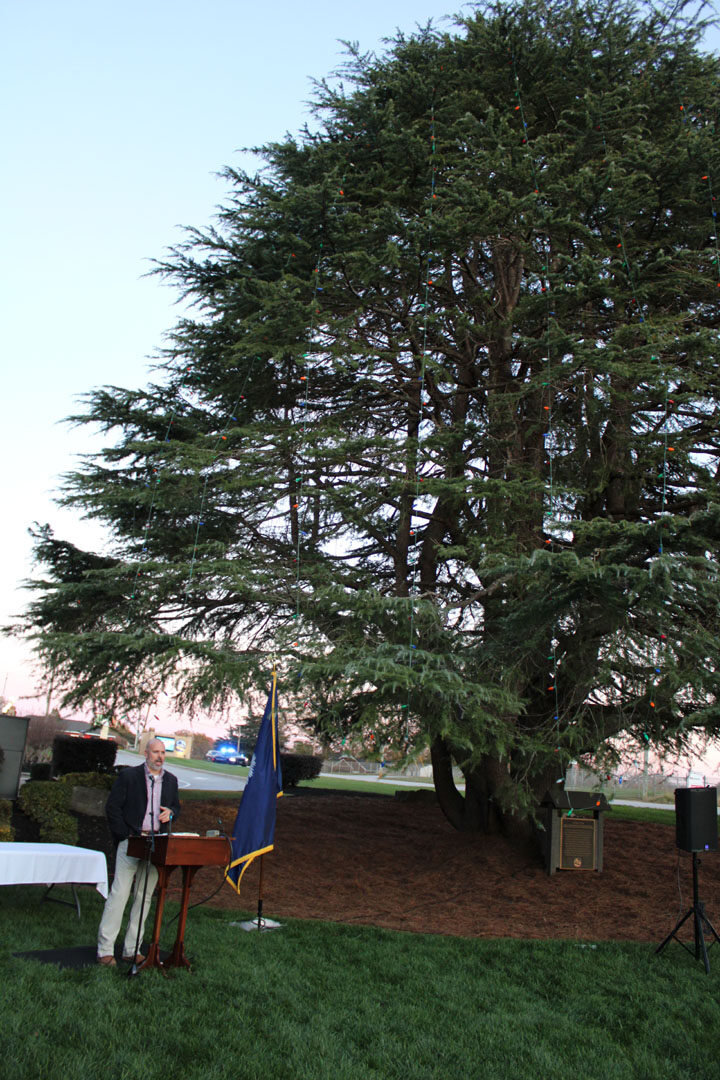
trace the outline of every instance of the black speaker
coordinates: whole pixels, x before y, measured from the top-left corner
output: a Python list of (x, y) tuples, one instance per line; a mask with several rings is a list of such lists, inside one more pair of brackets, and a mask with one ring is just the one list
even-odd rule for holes
[(697, 852), (709, 850), (716, 851), (718, 846), (717, 788), (713, 787), (693, 788), (675, 788), (676, 836), (676, 846), (682, 850), (690, 852)]

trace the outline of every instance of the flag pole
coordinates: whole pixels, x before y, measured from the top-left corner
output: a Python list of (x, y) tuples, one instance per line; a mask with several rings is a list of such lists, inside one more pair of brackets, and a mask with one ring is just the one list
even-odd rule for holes
[[(282, 795), (282, 774), (278, 743), (276, 697), (276, 677), (274, 673), (273, 682), (261, 723), (251, 765), (241, 799), (232, 833), (232, 850), (225, 877), (227, 882), (239, 893), (241, 880), (249, 865), (260, 856), (260, 872), (257, 923), (258, 929), (264, 929), (262, 914), (264, 885), (264, 871), (263, 854), (273, 850), (277, 799)], [(254, 927), (256, 919), (252, 917), (249, 925)]]
[[(262, 915), (263, 909), (264, 878), (264, 855), (260, 854), (259, 886), (257, 916), (257, 926), (258, 932), (261, 932), (263, 923)], [(272, 667), (273, 687), (271, 692), (272, 696), (271, 713), (273, 728), (274, 733), (276, 700), (275, 699), (276, 687), (276, 660), (273, 654), (272, 663)]]
[(262, 930), (263, 891), (264, 875), (264, 855), (260, 855), (260, 864), (259, 887), (258, 901), (257, 918), (257, 926), (258, 932)]

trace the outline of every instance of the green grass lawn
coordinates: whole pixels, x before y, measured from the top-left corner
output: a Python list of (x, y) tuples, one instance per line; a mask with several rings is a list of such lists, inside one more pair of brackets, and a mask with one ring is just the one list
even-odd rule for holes
[[(403, 786), (393, 785), (391, 781), (384, 783), (377, 783), (320, 777), (310, 783), (303, 783), (303, 789), (316, 788), (331, 790), (355, 791), (366, 794), (379, 794), (391, 797), (398, 791), (402, 794), (414, 789)], [(674, 825), (675, 821), (674, 807), (663, 809), (623, 806), (612, 804), (608, 816), (611, 820), (618, 819)], [(231, 800), (238, 798), (237, 792), (219, 790), (185, 789), (181, 792), (181, 801), (210, 799)], [(285, 794), (292, 798), (292, 790)]]
[[(331, 776), (323, 775), (310, 782), (304, 782), (303, 787), (314, 787), (332, 790), (392, 795), (397, 791), (406, 792), (414, 787), (425, 790), (434, 791), (431, 778), (413, 780), (409, 787), (406, 779), (390, 773), (386, 778), (377, 780), (359, 780), (349, 776)], [(629, 816), (636, 820), (653, 821), (674, 824), (674, 805), (668, 796), (668, 810), (643, 809), (638, 815), (631, 812), (637, 808), (617, 806), (611, 803), (613, 816), (625, 818)], [(168, 755), (166, 761), (170, 767), (172, 763), (226, 775), (247, 777), (248, 767), (229, 766), (195, 759), (189, 760)], [(635, 792), (628, 793), (639, 798), (639, 794)], [(404, 779), (405, 783), (397, 783), (398, 779)], [(187, 797), (187, 792), (183, 790), (182, 797)], [(616, 794), (625, 796), (625, 792)]]
[(353, 791), (370, 794), (394, 795), (395, 791), (408, 792), (414, 788), (426, 790), (433, 792), (434, 788), (432, 782), (413, 781), (409, 786), (407, 782), (398, 784), (393, 777), (380, 780), (360, 780), (342, 776), (328, 776), (322, 775), (311, 781), (302, 782), (302, 786), (308, 788), (321, 788), (329, 790), (348, 791)]
[[(332, 790), (391, 795), (397, 792), (406, 792), (415, 788), (430, 791), (434, 790), (432, 780), (419, 778), (408, 785), (407, 778), (401, 778), (390, 773), (386, 778), (377, 780), (359, 780), (349, 776), (332, 776), (322, 775), (312, 781), (303, 783), (303, 787), (312, 787)], [(655, 821), (674, 824), (674, 805), (669, 801), (667, 810), (644, 809), (637, 813), (632, 813), (637, 808), (617, 806), (611, 803), (612, 813), (615, 817), (631, 817), (636, 820)], [(173, 763), (225, 775), (247, 777), (248, 767), (229, 766), (198, 760), (189, 760), (168, 755), (166, 761), (170, 767)], [(183, 790), (182, 797), (188, 797), (188, 792)], [(199, 792), (196, 797), (201, 798), (204, 793)], [(404, 779), (405, 783), (398, 783), (398, 779)]]
[[(165, 759), (166, 764), (169, 768), (173, 765), (182, 766), (203, 771), (214, 772), (224, 775), (247, 777), (249, 769), (249, 766), (240, 766), (210, 762), (203, 759), (189, 759), (168, 754)], [(140, 762), (143, 759), (138, 756)]]
[[(419, 783), (411, 785), (394, 783), (392, 778), (379, 781), (363, 781), (350, 778), (321, 776), (312, 781), (302, 783), (304, 790), (317, 788), (326, 790), (351, 791), (367, 794), (379, 794), (393, 797), (397, 791), (401, 794), (412, 791), (413, 787), (425, 791), (434, 792), (432, 784)], [(669, 805), (668, 809), (622, 806), (612, 803), (609, 815), (611, 819), (624, 819), (642, 821), (651, 821), (667, 824), (674, 824), (675, 818), (674, 805)], [(181, 793), (181, 799), (190, 799), (217, 798), (232, 799), (237, 793), (225, 791), (204, 791), (200, 789), (184, 789)], [(209, 766), (223, 772), (227, 772), (228, 768)], [(243, 775), (248, 770), (238, 769)]]
[(675, 826), (675, 811), (673, 805), (666, 810), (649, 807), (642, 807), (622, 806), (611, 804), (611, 808), (605, 820), (631, 820), (641, 822), (650, 822)]
[[(41, 889), (14, 887), (0, 890), (0, 964), (3, 972), (0, 1035), (3, 1080), (96, 1080), (291, 1080), (307, 1078), (402, 1080), (473, 1078), (480, 1080), (673, 1080), (690, 1076), (702, 1080), (720, 1077), (715, 1043), (720, 1026), (719, 969), (708, 977), (702, 965), (677, 945), (656, 958), (653, 946), (556, 942), (471, 940), (288, 920), (280, 931), (263, 935), (230, 925), (238, 915), (199, 908), (190, 912), (186, 940), (194, 971), (175, 971), (167, 979), (154, 970), (128, 979), (121, 969), (64, 970), (14, 957), (12, 952), (93, 943), (102, 903), (95, 891), (82, 890), (82, 922), (71, 908), (40, 902)], [(164, 935), (170, 945), (175, 929), (166, 915)]]
[[(303, 787), (317, 787), (325, 789), (391, 795), (398, 791), (412, 790), (412, 787), (434, 790), (431, 780), (413, 780), (409, 789), (407, 782), (398, 784), (397, 777), (390, 776), (386, 779), (364, 781), (345, 776), (327, 776), (323, 775), (312, 781), (303, 782)], [(189, 760), (168, 755), (165, 762), (171, 770), (173, 764), (209, 772), (237, 777), (247, 777), (249, 768), (244, 766), (233, 766), (193, 759)], [(182, 799), (187, 796), (185, 789), (181, 794)]]
[[(82, 921), (71, 908), (40, 902), (41, 888), (0, 888), (0, 1039), (2, 1080), (38, 1080), (58, 1076), (65, 1080), (316, 1080), (425, 1080), (551, 1080), (680, 1080), (720, 1080), (715, 1034), (720, 1028), (720, 951), (710, 950), (711, 974), (674, 942), (658, 958), (650, 945), (467, 939), (400, 933), (318, 922), (284, 921), (283, 930), (263, 935), (231, 925), (243, 916), (201, 908), (190, 911), (185, 943), (194, 965), (192, 972), (173, 971), (167, 979), (154, 970), (128, 980), (124, 969), (64, 970), (15, 957), (14, 952), (93, 944), (103, 901), (92, 889), (82, 889)], [(673, 824), (675, 811), (614, 806), (610, 817)], [(386, 785), (324, 778), (313, 785), (391, 791)], [(167, 948), (173, 942), (175, 905), (167, 906), (163, 937)], [(182, 798), (229, 797), (227, 792), (185, 791)]]

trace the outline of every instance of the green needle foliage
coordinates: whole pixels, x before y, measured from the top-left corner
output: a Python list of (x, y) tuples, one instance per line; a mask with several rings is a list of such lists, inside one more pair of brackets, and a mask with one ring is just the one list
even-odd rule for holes
[[(255, 176), (227, 169), (229, 192), (216, 228), (188, 234), (157, 268), (196, 308), (176, 326), (156, 383), (143, 390), (107, 387), (91, 392), (78, 422), (99, 426), (112, 440), (67, 480), (65, 502), (108, 526), (115, 546), (107, 558), (79, 551), (41, 528), (36, 558), (48, 569), (25, 624), (75, 703), (98, 696), (132, 705), (175, 678), (181, 702), (215, 703), (254, 684), (277, 655), (286, 697), (327, 738), (362, 737), (406, 751), (430, 743), (441, 805), (457, 827), (482, 828), (525, 820), (571, 758), (601, 752), (615, 736), (679, 750), (693, 732), (717, 733), (718, 500), (718, 245), (714, 191), (720, 189), (718, 61), (698, 48), (706, 24), (682, 3), (656, 8), (613, 0), (483, 3), (449, 34), (430, 29), (396, 40), (380, 59), (350, 50), (341, 77), (316, 84), (314, 129), (259, 150), (265, 165)], [(454, 762), (466, 776), (465, 796), (451, 782)]]

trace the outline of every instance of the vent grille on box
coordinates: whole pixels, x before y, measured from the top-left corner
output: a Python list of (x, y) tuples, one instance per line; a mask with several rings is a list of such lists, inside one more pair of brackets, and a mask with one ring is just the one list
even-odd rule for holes
[(561, 821), (560, 854), (560, 869), (594, 870), (596, 862), (596, 829), (597, 823), (595, 819), (577, 818), (565, 816)]

